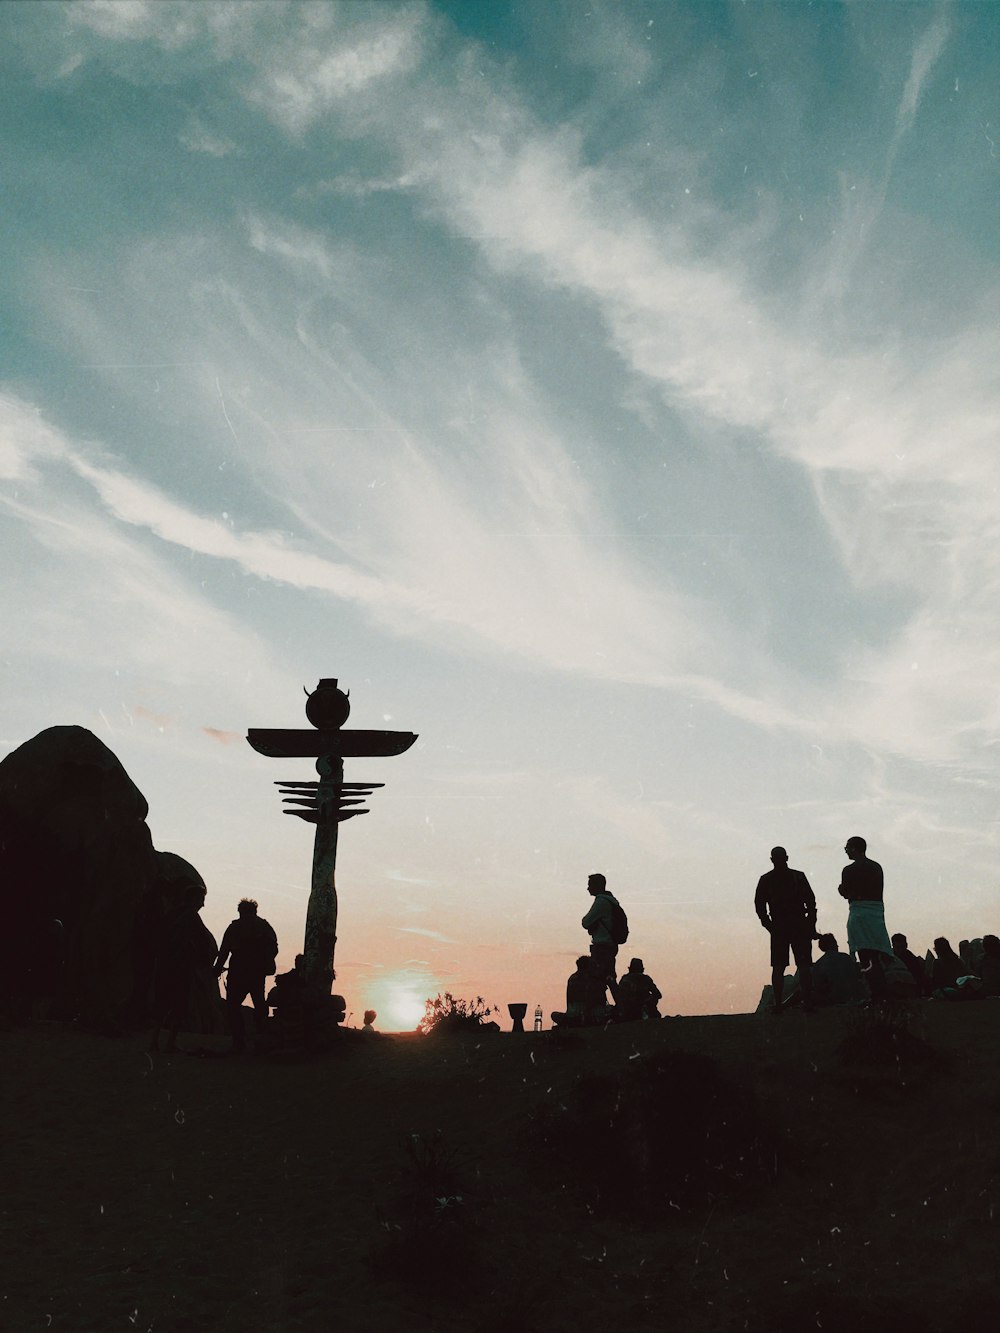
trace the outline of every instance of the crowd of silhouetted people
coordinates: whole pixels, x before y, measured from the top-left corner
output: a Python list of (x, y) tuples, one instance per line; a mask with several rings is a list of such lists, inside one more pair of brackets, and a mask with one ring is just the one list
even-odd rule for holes
[[(885, 924), (883, 867), (868, 857), (865, 838), (849, 837), (844, 848), (849, 860), (843, 870), (838, 891), (848, 904), (846, 952), (832, 931), (817, 931), (817, 901), (805, 873), (789, 867), (787, 850), (779, 846), (771, 850), (772, 869), (760, 877), (754, 899), (755, 912), (769, 936), (771, 984), (765, 987), (758, 1010), (777, 1016), (797, 1007), (805, 1011), (842, 1005), (879, 1005), (888, 1001), (927, 998), (960, 1002), (1000, 996), (1000, 938), (991, 934), (961, 942), (957, 953), (946, 938), (939, 936), (923, 958), (911, 952), (905, 934), (888, 935)], [(626, 914), (601, 873), (588, 877), (587, 890), (593, 901), (581, 924), (590, 937), (590, 952), (579, 957), (567, 982), (565, 1008), (550, 1014), (556, 1027), (581, 1027), (659, 1018), (662, 993), (636, 957), (620, 977), (617, 971), (618, 951), (630, 936)], [(797, 969), (789, 980), (784, 976), (792, 957)], [(813, 960), (814, 942), (820, 956)]]
[[(866, 839), (854, 835), (844, 844), (849, 863), (843, 870), (838, 892), (848, 903), (847, 934), (848, 953), (842, 952), (834, 933), (817, 931), (817, 899), (804, 872), (790, 868), (786, 850), (779, 846), (771, 850), (772, 870), (759, 877), (754, 910), (770, 937), (771, 985), (765, 988), (759, 1008), (778, 1017), (790, 1007), (813, 1008), (856, 1003), (882, 1004), (888, 1001), (924, 998), (964, 1001), (1000, 996), (1000, 940), (994, 935), (962, 941), (957, 954), (946, 937), (938, 937), (923, 959), (910, 950), (906, 936), (898, 932), (889, 937), (885, 923), (884, 876), (881, 865), (868, 856)], [(786, 991), (785, 972), (791, 955), (798, 967)], [(821, 955), (815, 963), (812, 959), (812, 941), (816, 941)]]
[[(764, 989), (758, 1011), (778, 1016), (787, 1011), (923, 998), (960, 1002), (1000, 997), (1000, 938), (992, 933), (960, 942), (957, 952), (946, 937), (938, 937), (923, 956), (912, 951), (904, 933), (886, 933), (883, 868), (868, 856), (865, 839), (854, 836), (844, 844), (850, 863), (844, 867), (838, 892), (848, 903), (846, 952), (833, 931), (817, 931), (817, 901), (805, 873), (790, 867), (784, 847), (771, 849), (772, 869), (759, 877), (753, 908), (769, 937), (771, 984)], [(200, 916), (206, 897), (204, 885), (191, 885), (164, 921), (149, 967), (148, 988), (155, 1022), (149, 1049), (175, 1050), (179, 1030), (212, 1032), (220, 1022), (219, 981), (225, 975), (224, 1017), (235, 1054), (246, 1050), (244, 999), (252, 1001), (256, 1048), (265, 1035), (282, 1050), (308, 1050), (322, 1046), (345, 1017), (345, 1001), (311, 976), (301, 953), (290, 970), (276, 976), (277, 936), (252, 899), (243, 899), (219, 946)], [(628, 916), (600, 873), (593, 873), (586, 883), (592, 902), (581, 923), (590, 938), (589, 952), (579, 957), (566, 984), (566, 1007), (550, 1015), (556, 1027), (582, 1027), (660, 1018), (661, 991), (638, 956), (618, 975), (618, 950), (629, 938)], [(8, 977), (9, 994), (3, 1003), (15, 1016), (41, 1018), (56, 1010), (65, 940), (61, 923), (54, 920), (38, 938), (24, 965)], [(374, 1034), (375, 1011), (365, 1011), (362, 1033)], [(797, 967), (791, 979), (784, 976), (792, 957)]]
[(617, 978), (617, 957), (620, 945), (628, 941), (629, 931), (627, 916), (617, 899), (607, 888), (606, 876), (595, 872), (588, 877), (587, 890), (594, 900), (581, 922), (591, 939), (589, 954), (577, 958), (575, 969), (567, 981), (565, 1010), (551, 1013), (551, 1019), (557, 1027), (590, 1026), (661, 1018), (658, 1005), (663, 996), (652, 978), (645, 971), (642, 958), (632, 958), (625, 974)]

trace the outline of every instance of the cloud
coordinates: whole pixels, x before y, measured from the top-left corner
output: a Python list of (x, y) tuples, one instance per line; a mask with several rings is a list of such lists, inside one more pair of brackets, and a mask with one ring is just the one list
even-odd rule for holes
[(62, 457), (66, 451), (58, 433), (48, 425), (39, 409), (8, 393), (0, 392), (0, 480), (11, 482), (37, 480), (38, 474), (36, 466), (37, 462)]
[[(7, 571), (3, 594), (4, 622), (18, 628), (8, 645), (8, 659), (31, 664), (35, 687), (44, 693), (49, 677), (72, 663), (71, 686), (63, 693), (89, 717), (101, 709), (131, 726), (134, 716), (149, 718), (159, 727), (174, 723), (192, 727), (187, 692), (194, 683), (200, 691), (199, 708), (209, 704), (222, 716), (278, 694), (286, 682), (261, 642), (231, 614), (218, 610), (153, 552), (128, 536), (128, 529), (109, 521), (107, 511), (81, 488), (74, 474), (82, 445), (48, 422), (32, 405), (9, 393), (0, 394), (0, 437), (16, 464), (13, 480), (0, 490), (0, 541)], [(138, 695), (147, 701), (134, 707), (122, 702)]]
[[(678, 208), (683, 185), (671, 181), (657, 207), (636, 205), (640, 183), (609, 156), (602, 162), (576, 127), (547, 127), (497, 64), (472, 45), (442, 63), (441, 26), (422, 8), (297, 7), (274, 42), (260, 40), (272, 12), (223, 21), (215, 8), (79, 6), (81, 20), (108, 40), (155, 39), (168, 57), (188, 42), (196, 21), (219, 62), (240, 51), (244, 96), (295, 139), (321, 122), (331, 142), (361, 144), (379, 167), (368, 175), (348, 169), (342, 193), (364, 200), (399, 182), (422, 215), (483, 255), (498, 286), (512, 279), (586, 303), (628, 374), (713, 442), (720, 430), (794, 469), (813, 500), (813, 521), (831, 538), (861, 608), (881, 594), (898, 608), (898, 622), (864, 638), (830, 625), (831, 686), (768, 672), (768, 659), (745, 627), (729, 623), (663, 571), (639, 571), (615, 542), (594, 543), (604, 517), (599, 499), (518, 363), (512, 340), (498, 335), (479, 417), (462, 442), (476, 451), (465, 470), (454, 446), (467, 426), (455, 410), (442, 421), (415, 423), (402, 389), (393, 403), (358, 335), (391, 337), (368, 274), (316, 228), (257, 212), (247, 219), (250, 247), (297, 283), (294, 313), (238, 283), (208, 282), (201, 294), (215, 321), (204, 330), (218, 373), (235, 319), (244, 345), (224, 375), (227, 408), (258, 468), (320, 547), (335, 545), (344, 557), (333, 560), (279, 536), (210, 520), (112, 468), (82, 469), (113, 514), (190, 550), (235, 562), (247, 572), (352, 600), (396, 633), (431, 637), (449, 627), (551, 669), (660, 686), (706, 701), (756, 726), (814, 732), (944, 762), (994, 737), (999, 722), (985, 684), (998, 665), (987, 605), (1000, 573), (994, 521), (998, 340), (983, 303), (950, 342), (909, 337), (905, 305), (874, 346), (844, 335), (839, 314), (790, 289), (764, 290), (757, 272), (773, 272), (759, 250), (733, 248), (722, 204), (702, 203), (697, 232)], [(950, 30), (939, 12), (911, 53), (886, 155), (887, 177), (900, 138), (911, 129)], [(241, 380), (285, 388), (281, 411), (227, 387)], [(843, 291), (868, 277), (858, 249), (838, 274)], [(862, 182), (872, 226), (884, 208), (884, 182)], [(433, 330), (399, 330), (397, 337), (438, 350)], [(458, 399), (438, 363), (429, 396)], [(273, 447), (294, 430), (298, 448), (292, 460)], [(629, 57), (654, 75), (634, 36)], [(267, 449), (248, 439), (271, 430)]]
[(178, 135), (180, 143), (191, 152), (217, 158), (223, 158), (237, 151), (235, 143), (227, 137), (214, 133), (195, 117)]
[(415, 6), (396, 7), (381, 11), (349, 6), (328, 6), (306, 11), (303, 25), (309, 32), (292, 30), (285, 44), (262, 61), (248, 97), (265, 108), (269, 115), (291, 133), (300, 133), (340, 102), (378, 87), (382, 82), (409, 70), (419, 60), (422, 9)]
[(897, 112), (895, 132), (892, 147), (893, 152), (899, 140), (913, 125), (924, 88), (934, 66), (941, 54), (949, 37), (949, 24), (943, 12), (939, 12), (932, 20), (913, 51), (910, 69)]
[(399, 932), (413, 934), (428, 938), (443, 943), (453, 944), (457, 942), (453, 939), (439, 932), (433, 930), (415, 927), (402, 926), (394, 928)]
[(242, 744), (245, 740), (245, 736), (238, 732), (225, 730), (208, 726), (204, 726), (200, 729), (208, 736), (220, 743), (227, 746)]

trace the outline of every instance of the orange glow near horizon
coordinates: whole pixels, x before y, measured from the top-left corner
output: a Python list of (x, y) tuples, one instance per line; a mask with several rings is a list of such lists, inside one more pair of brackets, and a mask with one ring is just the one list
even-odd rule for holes
[(381, 976), (364, 987), (365, 1000), (364, 1007), (375, 1009), (377, 1014), (376, 1027), (384, 1031), (413, 1032), (424, 1015), (426, 998), (436, 993), (437, 989), (432, 980), (404, 968)]

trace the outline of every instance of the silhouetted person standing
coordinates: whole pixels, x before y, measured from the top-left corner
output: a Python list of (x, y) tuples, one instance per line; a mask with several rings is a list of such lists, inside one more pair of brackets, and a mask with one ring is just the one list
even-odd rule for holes
[(217, 988), (210, 981), (209, 970), (216, 955), (216, 940), (199, 916), (206, 897), (205, 887), (198, 885), (189, 885), (179, 905), (167, 918), (164, 924), (155, 959), (154, 1000), (155, 1026), (151, 1037), (150, 1050), (158, 1050), (160, 1030), (167, 1031), (166, 1053), (176, 1050), (177, 1032), (191, 1016), (195, 989), (200, 973), (202, 994), (210, 984), (214, 997), (213, 1004), (218, 1005)]
[(599, 873), (592, 873), (588, 878), (587, 891), (595, 898), (592, 906), (582, 920), (582, 926), (591, 936), (590, 953), (599, 976), (603, 977), (616, 1003), (619, 997), (616, 976), (616, 960), (619, 944), (615, 937), (614, 925), (616, 913), (621, 911), (619, 902), (606, 889), (606, 877)]
[(857, 955), (874, 1001), (881, 1002), (889, 996), (882, 961), (882, 956), (893, 957), (893, 949), (885, 926), (883, 894), (884, 878), (881, 865), (867, 857), (867, 844), (863, 837), (853, 836), (847, 840), (844, 850), (851, 862), (843, 869), (839, 892), (849, 903), (848, 928), (848, 949)]
[(803, 1008), (809, 1010), (812, 1006), (811, 981), (812, 943), (815, 933), (817, 908), (814, 894), (804, 873), (789, 867), (786, 849), (778, 845), (770, 853), (773, 869), (760, 877), (755, 894), (755, 910), (762, 924), (771, 936), (770, 954), (773, 998), (772, 1013), (780, 1015), (784, 985), (784, 974), (789, 962), (789, 950), (793, 953), (797, 967)]
[(258, 906), (255, 900), (242, 898), (238, 905), (238, 917), (226, 928), (215, 964), (215, 975), (221, 977), (228, 957), (230, 961), (226, 989), (226, 1005), (234, 1052), (243, 1052), (245, 1041), (242, 1008), (243, 999), (249, 994), (254, 1005), (257, 1034), (264, 1032), (267, 1014), (264, 991), (267, 976), (274, 974), (278, 945), (276, 935), (269, 923), (257, 914)]

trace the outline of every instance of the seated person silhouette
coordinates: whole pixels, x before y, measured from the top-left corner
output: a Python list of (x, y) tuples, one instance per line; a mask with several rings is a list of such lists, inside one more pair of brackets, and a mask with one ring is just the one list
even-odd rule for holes
[(862, 1002), (868, 999), (869, 993), (859, 965), (851, 955), (839, 951), (838, 943), (832, 932), (819, 935), (817, 942), (821, 957), (812, 966), (813, 1001), (816, 1006), (823, 1007)]
[(964, 965), (946, 938), (938, 937), (934, 942), (935, 957), (932, 964), (931, 981), (933, 989), (955, 988), (959, 977), (966, 974)]
[(552, 1023), (557, 1026), (585, 1026), (602, 1024), (613, 1019), (615, 1015), (614, 1008), (607, 1003), (607, 983), (591, 956), (580, 956), (576, 962), (576, 971), (567, 979), (566, 1010), (551, 1012)]
[(1000, 939), (996, 935), (988, 934), (983, 937), (983, 957), (980, 967), (980, 975), (983, 982), (983, 990), (985, 995), (991, 997), (1000, 996)]
[(643, 961), (637, 958), (633, 958), (626, 973), (619, 982), (618, 1021), (632, 1021), (647, 1018), (661, 1018), (657, 1005), (662, 996), (652, 979), (645, 973)]
[(377, 1013), (374, 1009), (369, 1009), (364, 1012), (364, 1020), (361, 1032), (368, 1034), (375, 1034), (374, 1022), (377, 1017)]
[(274, 1008), (280, 1044), (284, 1050), (297, 1050), (308, 1044), (311, 1036), (317, 1000), (304, 974), (304, 956), (300, 954), (295, 957), (294, 965), (291, 971), (275, 976), (275, 984), (268, 994), (266, 1001), (267, 1005)]
[(918, 995), (923, 996), (929, 995), (931, 991), (930, 979), (924, 961), (918, 957), (909, 949), (907, 938), (902, 932), (891, 935), (891, 941), (895, 956), (906, 966), (914, 980)]
[(984, 954), (983, 939), (979, 937), (971, 940), (964, 940), (960, 941), (958, 952), (963, 964), (966, 975), (981, 976), (980, 970)]

